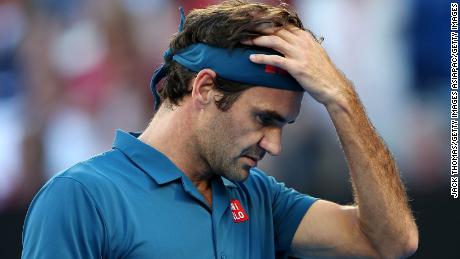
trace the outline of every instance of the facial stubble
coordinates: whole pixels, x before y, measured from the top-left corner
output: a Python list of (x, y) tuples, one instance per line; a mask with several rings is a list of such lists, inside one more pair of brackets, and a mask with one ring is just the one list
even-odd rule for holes
[(249, 174), (250, 166), (241, 161), (241, 154), (242, 150), (238, 150), (237, 143), (234, 141), (237, 139), (238, 129), (230, 115), (224, 112), (223, 112), (212, 119), (207, 127), (200, 132), (202, 154), (207, 163), (212, 174), (218, 175), (234, 181), (245, 181)]

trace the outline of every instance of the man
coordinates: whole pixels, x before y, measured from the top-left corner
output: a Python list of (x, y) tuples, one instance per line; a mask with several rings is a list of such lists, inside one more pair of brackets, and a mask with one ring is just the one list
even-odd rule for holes
[[(191, 12), (173, 39), (165, 56), (165, 64), (156, 72), (151, 84), (156, 97), (156, 113), (148, 127), (141, 135), (118, 132), (112, 150), (80, 163), (51, 179), (37, 195), (31, 205), (25, 222), (23, 238), (23, 258), (282, 258), (290, 255), (298, 257), (357, 258), (404, 258), (414, 253), (418, 244), (418, 234), (394, 160), (369, 121), (351, 83), (335, 67), (313, 35), (305, 30), (296, 14), (284, 8), (238, 1), (232, 1)], [(298, 116), (304, 91), (325, 106), (335, 126), (348, 161), (355, 197), (355, 206), (342, 206), (328, 201), (316, 199), (287, 188), (255, 167), (265, 154), (278, 155), (281, 151), (281, 130)], [(165, 76), (164, 86), (158, 90), (157, 83)]]

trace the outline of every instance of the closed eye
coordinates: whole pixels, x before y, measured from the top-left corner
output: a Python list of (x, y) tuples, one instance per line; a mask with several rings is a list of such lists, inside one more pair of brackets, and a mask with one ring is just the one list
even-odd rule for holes
[(261, 114), (263, 115), (258, 114), (260, 115), (256, 115), (256, 118), (259, 123), (264, 126), (271, 126), (275, 125), (273, 118), (269, 116), (265, 115)]
[(287, 124), (286, 123), (290, 124), (295, 122), (293, 121), (295, 120), (289, 121), (278, 113), (274, 111), (266, 110), (262, 111), (254, 111), (255, 117), (258, 123), (264, 126), (269, 126), (282, 127)]

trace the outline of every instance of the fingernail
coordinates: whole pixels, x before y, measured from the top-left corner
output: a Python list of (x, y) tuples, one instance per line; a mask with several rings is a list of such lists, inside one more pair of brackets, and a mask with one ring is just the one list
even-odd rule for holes
[(251, 54), (249, 57), (251, 61), (254, 61), (256, 56), (254, 55), (256, 54)]

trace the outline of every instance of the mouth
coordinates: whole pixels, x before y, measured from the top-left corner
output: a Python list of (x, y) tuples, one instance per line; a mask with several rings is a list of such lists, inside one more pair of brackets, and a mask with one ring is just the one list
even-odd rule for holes
[(247, 160), (248, 164), (252, 167), (258, 166), (257, 165), (257, 164), (260, 159), (246, 155), (243, 155), (242, 158), (245, 158), (243, 159)]

